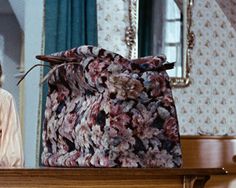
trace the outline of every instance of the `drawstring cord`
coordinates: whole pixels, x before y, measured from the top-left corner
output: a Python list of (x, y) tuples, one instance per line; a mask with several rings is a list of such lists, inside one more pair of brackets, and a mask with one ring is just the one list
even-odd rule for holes
[(66, 65), (77, 64), (81, 64), (78, 62), (65, 62), (63, 63), (58, 65), (58, 64), (53, 66), (53, 67), (49, 65), (39, 64), (37, 64), (31, 67), (22, 77), (18, 82), (17, 85), (19, 85), (24, 79), (34, 68), (38, 66), (49, 67), (51, 70), (44, 76), (40, 82), (40, 86), (41, 85), (54, 73), (57, 69)]
[(63, 63), (59, 65), (54, 66), (42, 79), (40, 83), (40, 85), (44, 83), (57, 69), (66, 65), (79, 64), (80, 66), (80, 63), (78, 62), (67, 62)]
[[(49, 76), (56, 70), (60, 67), (69, 64), (71, 64), (71, 62), (77, 60), (76, 58), (66, 57), (47, 56), (43, 55), (37, 55), (36, 58), (42, 61), (50, 62), (50, 65), (38, 64), (35, 65), (30, 68), (22, 77), (18, 82), (17, 84), (18, 86), (21, 82), (28, 74), (30, 72), (36, 67), (38, 66), (49, 67), (51, 70), (44, 76), (40, 82), (40, 85), (44, 83)], [(79, 63), (73, 62), (73, 64), (77, 64)]]
[(22, 78), (17, 82), (17, 86), (21, 83), (22, 79), (23, 81), (24, 79), (28, 74), (30, 72), (36, 67), (39, 66), (43, 66), (48, 67), (52, 69), (53, 68), (49, 65), (39, 64), (37, 64), (33, 66), (22, 76)]

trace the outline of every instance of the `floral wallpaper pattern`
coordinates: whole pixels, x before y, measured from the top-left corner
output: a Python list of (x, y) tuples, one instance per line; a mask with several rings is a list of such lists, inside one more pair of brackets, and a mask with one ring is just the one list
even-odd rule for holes
[[(188, 87), (183, 89), (173, 88), (173, 93), (177, 109), (180, 129), (180, 134), (185, 135), (236, 135), (236, 46), (236, 33), (234, 23), (228, 13), (235, 14), (231, 11), (236, 4), (232, 0), (228, 1), (218, 0), (195, 0), (193, 11), (193, 25), (192, 29), (195, 34), (195, 45), (192, 54), (193, 61), (191, 75), (192, 84)], [(100, 46), (125, 55), (127, 48), (124, 42), (124, 30), (127, 19), (128, 0), (110, 0), (109, 4), (105, 3), (104, 0), (97, 0), (98, 6), (98, 32), (99, 38), (98, 42)]]
[(125, 39), (125, 30), (128, 25), (129, 25), (128, 16), (128, 0), (110, 0), (108, 4), (106, 0), (97, 0), (97, 5), (98, 37), (98, 46), (106, 49), (120, 54), (124, 56), (128, 56), (128, 47), (126, 46)]

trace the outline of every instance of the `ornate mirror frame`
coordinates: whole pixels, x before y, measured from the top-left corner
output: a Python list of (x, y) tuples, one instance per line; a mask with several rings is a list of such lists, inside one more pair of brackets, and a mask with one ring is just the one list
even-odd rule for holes
[[(170, 78), (172, 86), (177, 88), (182, 87), (186, 87), (190, 85), (191, 83), (190, 74), (192, 65), (191, 52), (194, 46), (194, 41), (195, 37), (193, 32), (192, 29), (192, 10), (194, 2), (194, 0), (182, 0), (183, 2), (183, 27), (184, 25), (183, 32), (183, 55), (182, 72), (182, 76), (180, 77), (172, 77)], [(129, 58), (137, 58), (138, 56), (138, 26), (139, 20), (138, 22), (139, 12), (139, 0), (129, 0), (128, 3), (129, 3), (128, 14), (129, 21), (129, 25), (126, 29), (125, 35), (125, 39), (126, 45), (127, 45), (129, 50), (128, 55)]]

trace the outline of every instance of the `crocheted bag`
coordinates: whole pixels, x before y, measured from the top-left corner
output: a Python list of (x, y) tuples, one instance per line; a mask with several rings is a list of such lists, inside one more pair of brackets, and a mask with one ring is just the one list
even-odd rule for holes
[(49, 89), (46, 101), (45, 117), (43, 126), (42, 139), (42, 148), (41, 161), (43, 165), (48, 166), (76, 167), (165, 167), (169, 168), (180, 167), (182, 163), (182, 159), (177, 116), (168, 76), (165, 70), (173, 67), (173, 64), (165, 63), (165, 56), (146, 57), (133, 60), (126, 59), (120, 55), (101, 48), (90, 46), (81, 46), (81, 47), (53, 54), (49, 56), (37, 56), (38, 59), (50, 62), (53, 68), (48, 75), (48, 85)]

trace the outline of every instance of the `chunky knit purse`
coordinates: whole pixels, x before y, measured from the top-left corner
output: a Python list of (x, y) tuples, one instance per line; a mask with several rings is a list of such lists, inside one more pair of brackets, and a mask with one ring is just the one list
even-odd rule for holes
[(49, 90), (46, 101), (46, 105), (42, 136), (42, 146), (41, 161), (44, 166), (79, 167), (164, 167), (169, 168), (180, 167), (182, 163), (182, 159), (176, 110), (172, 94), (168, 75), (165, 70), (173, 67), (173, 64), (167, 63), (164, 56), (145, 57), (140, 59), (130, 60), (125, 58), (120, 55), (101, 48), (90, 46), (83, 46), (47, 56), (42, 55), (36, 57), (41, 60), (47, 61), (51, 64), (52, 70), (47, 74)]

